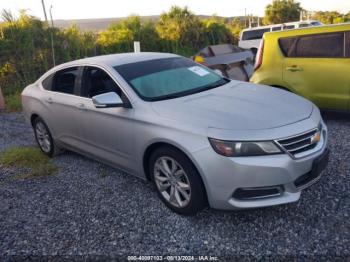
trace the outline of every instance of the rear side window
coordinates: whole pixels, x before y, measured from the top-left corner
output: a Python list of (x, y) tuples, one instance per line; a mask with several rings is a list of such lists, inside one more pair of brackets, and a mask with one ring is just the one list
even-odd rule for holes
[(279, 39), (279, 43), (281, 50), (285, 56), (290, 57), (316, 58), (338, 58), (343, 57), (344, 53), (344, 33), (329, 33), (325, 34), (310, 35), (297, 37), (283, 38)]
[(284, 30), (293, 29), (295, 28), (295, 25), (288, 25), (283, 27)]
[(74, 94), (74, 90), (75, 84), (78, 74), (78, 67), (74, 67), (66, 69), (56, 72), (56, 73), (54, 78), (52, 91), (69, 94)]
[(294, 53), (295, 47), (295, 45), (298, 39), (297, 37), (290, 37), (288, 38), (283, 38), (279, 39), (279, 45), (281, 49), (281, 50), (286, 57), (290, 57), (294, 56), (293, 51)]
[(309, 27), (312, 25), (305, 23), (303, 24), (299, 24), (299, 28), (302, 28)]
[(272, 31), (281, 31), (282, 28), (280, 27), (274, 27), (273, 26)]
[(349, 31), (345, 33), (345, 56), (349, 58), (350, 58), (350, 31)]
[(262, 38), (264, 33), (269, 32), (270, 32), (270, 28), (266, 28), (264, 29), (252, 30), (243, 32), (242, 36), (242, 40), (251, 40), (260, 39)]

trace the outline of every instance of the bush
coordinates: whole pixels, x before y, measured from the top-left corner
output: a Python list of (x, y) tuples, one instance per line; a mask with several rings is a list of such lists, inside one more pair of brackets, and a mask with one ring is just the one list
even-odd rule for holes
[(18, 112), (22, 111), (21, 96), (21, 92), (19, 91), (13, 94), (7, 95), (5, 95), (5, 98), (6, 112)]

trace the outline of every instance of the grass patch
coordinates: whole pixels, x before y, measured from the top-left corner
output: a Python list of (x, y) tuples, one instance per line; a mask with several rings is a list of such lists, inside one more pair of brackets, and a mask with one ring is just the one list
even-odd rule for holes
[(13, 167), (22, 168), (29, 171), (26, 173), (24, 173), (17, 176), (18, 179), (32, 178), (36, 177), (45, 176), (51, 175), (56, 173), (57, 167), (48, 160), (50, 159), (39, 150), (41, 149), (30, 147), (15, 147), (7, 150), (0, 154), (0, 164), (1, 164), (7, 167)]
[(4, 109), (8, 112), (18, 112), (22, 111), (21, 96), (21, 92), (16, 92), (12, 94), (5, 95), (5, 103), (6, 109)]

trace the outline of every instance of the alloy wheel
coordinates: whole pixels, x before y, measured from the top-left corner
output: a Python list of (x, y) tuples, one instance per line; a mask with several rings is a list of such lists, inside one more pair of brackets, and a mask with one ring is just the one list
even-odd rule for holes
[(157, 188), (166, 201), (170, 204), (176, 207), (182, 208), (186, 206), (190, 202), (191, 198), (191, 188), (189, 180), (187, 174), (178, 162), (172, 158), (163, 156), (157, 159), (154, 166), (154, 177)]
[(52, 144), (51, 146), (50, 136), (47, 129), (43, 123), (42, 122), (38, 122), (36, 125), (35, 130), (37, 139), (39, 144), (41, 148), (45, 153), (49, 153), (51, 149)]

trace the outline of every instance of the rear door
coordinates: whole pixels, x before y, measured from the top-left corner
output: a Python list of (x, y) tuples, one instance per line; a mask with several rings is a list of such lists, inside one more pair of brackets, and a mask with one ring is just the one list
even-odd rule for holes
[[(45, 114), (49, 117), (48, 122), (50, 122), (52, 131), (54, 138), (66, 144), (76, 147), (80, 147), (81, 143), (79, 131), (79, 106), (81, 98), (77, 94), (77, 89), (80, 77), (81, 67), (70, 67), (57, 71), (49, 80), (49, 87), (46, 87), (47, 91), (45, 95), (44, 101), (49, 112), (49, 114)], [(46, 86), (44, 82), (42, 86)]]
[(285, 56), (283, 67), (283, 79), (293, 91), (309, 99), (322, 108), (329, 109), (344, 110), (348, 110), (350, 96), (349, 92), (350, 88), (349, 74), (350, 70), (350, 57), (346, 57), (345, 48), (345, 40), (346, 34), (343, 32), (335, 32), (284, 38), (279, 39), (279, 44)]

